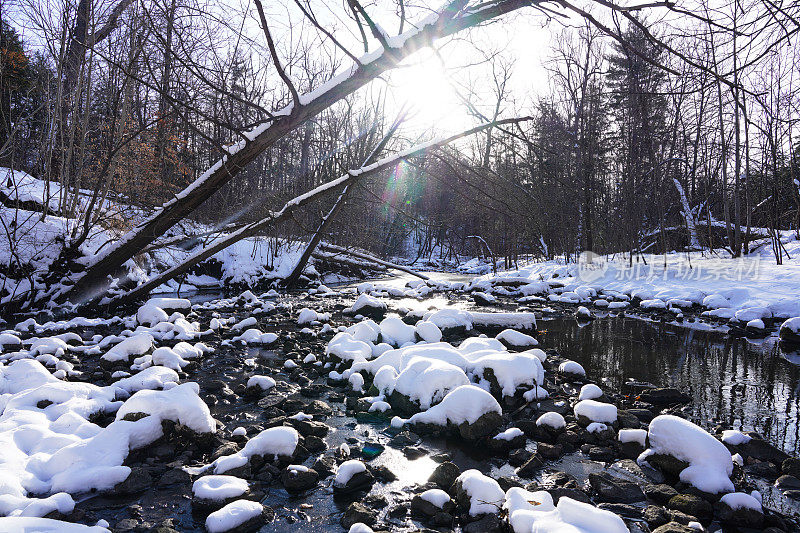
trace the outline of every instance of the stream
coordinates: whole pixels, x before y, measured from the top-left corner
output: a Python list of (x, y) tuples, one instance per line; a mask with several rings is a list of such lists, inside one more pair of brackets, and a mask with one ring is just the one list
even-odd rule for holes
[[(683, 411), (694, 422), (712, 431), (718, 424), (728, 428), (757, 431), (776, 446), (796, 456), (800, 442), (798, 421), (800, 370), (779, 347), (775, 336), (759, 341), (731, 337), (710, 327), (688, 327), (630, 316), (606, 314), (592, 321), (579, 323), (564, 306), (563, 312), (544, 312), (538, 325), (540, 348), (555, 351), (584, 365), (588, 380), (623, 393), (629, 380), (679, 388), (694, 399)], [(298, 496), (287, 493), (280, 483), (271, 483), (260, 500), (275, 510), (276, 519), (260, 531), (341, 531), (340, 515), (354, 499), (360, 498), (379, 510), (380, 519), (392, 525), (393, 530), (414, 530), (422, 525), (405, 516), (392, 516), (393, 510), (408, 508), (409, 486), (424, 484), (438, 464), (437, 454), (446, 454), (460, 469), (475, 468), (495, 478), (514, 479), (514, 469), (506, 461), (442, 438), (425, 438), (420, 444), (429, 454), (412, 460), (388, 443), (392, 436), (387, 423), (360, 422), (345, 413), (342, 390), (326, 385), (322, 374), (301, 395), (328, 403), (334, 412), (323, 421), (332, 429), (324, 439), (330, 451), (345, 443), (356, 450), (368, 441), (381, 443), (386, 448), (370, 464), (387, 466), (398, 478), (393, 482), (376, 484), (368, 496), (334, 497), (329, 478), (322, 480), (319, 487)], [(354, 300), (356, 282), (334, 286), (338, 295), (321, 297), (300, 292), (281, 296), (283, 310), (276, 315), (259, 318), (259, 329), (279, 334), (278, 347), (267, 349), (227, 345), (203, 339), (216, 350), (203, 359), (200, 369), (188, 378), (199, 383), (202, 396), (229, 436), (231, 429), (244, 426), (250, 436), (265, 422), (261, 407), (233, 392), (250, 374), (261, 373), (289, 381), (280, 365), (287, 358), (308, 353), (322, 355), (327, 341), (301, 335), (295, 318), (302, 307), (333, 313), (332, 323), (348, 325), (354, 321), (338, 312)], [(118, 530), (138, 531), (171, 519), (172, 527), (180, 531), (203, 531), (204, 516), (192, 511), (190, 483), (166, 484), (156, 480), (164, 473), (153, 460), (153, 489), (132, 497), (95, 496), (84, 499), (76, 508), (94, 519), (103, 518)], [(555, 470), (565, 471), (584, 483), (588, 474), (610, 468), (578, 451), (567, 455), (538, 474), (535, 480), (544, 485)], [(395, 298), (388, 301), (390, 312), (401, 308), (423, 310), (453, 306), (465, 309), (477, 308), (467, 295), (437, 293), (426, 299)], [(788, 514), (796, 514), (800, 506), (765, 482), (758, 485), (764, 496), (764, 505)], [(401, 275), (373, 281), (401, 288), (414, 277)], [(427, 272), (434, 279), (468, 282), (473, 276)], [(223, 295), (205, 292), (187, 296), (195, 303), (211, 302)], [(223, 317), (234, 316), (239, 320), (249, 316), (241, 308), (216, 309)], [(519, 310), (519, 303), (503, 299), (494, 310)], [(532, 304), (527, 309), (541, 313), (545, 304)], [(211, 313), (198, 309), (201, 321), (208, 320)], [(536, 451), (536, 442), (528, 440), (528, 450)], [(314, 453), (306, 465), (314, 462)]]

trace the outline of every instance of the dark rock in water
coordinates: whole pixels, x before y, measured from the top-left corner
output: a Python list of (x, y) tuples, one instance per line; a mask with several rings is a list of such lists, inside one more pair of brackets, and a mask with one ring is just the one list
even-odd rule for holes
[(288, 467), (283, 470), (281, 477), (281, 482), (286, 490), (291, 493), (298, 492), (302, 492), (310, 489), (316, 487), (320, 476), (314, 469), (293, 469)]
[(512, 466), (516, 467), (520, 466), (530, 459), (533, 454), (525, 448), (520, 448), (509, 452), (508, 458), (508, 463)]
[(374, 525), (377, 520), (377, 512), (367, 507), (363, 504), (358, 502), (355, 502), (350, 504), (343, 514), (340, 522), (344, 529), (349, 530), (352, 525), (358, 523), (363, 523), (369, 526)]
[(643, 511), (641, 508), (623, 503), (601, 503), (597, 505), (598, 508), (612, 512), (625, 518), (636, 519), (643, 519)]
[(713, 516), (713, 507), (709, 502), (697, 496), (689, 494), (678, 494), (670, 499), (667, 505), (668, 509), (673, 509), (695, 517), (703, 521), (710, 520)]
[(189, 483), (191, 480), (190, 474), (179, 468), (172, 468), (162, 475), (158, 482), (158, 486), (166, 486), (183, 483)]
[(416, 434), (412, 432), (406, 430), (401, 432), (396, 435), (390, 440), (390, 444), (396, 447), (401, 447), (413, 445), (420, 441), (420, 437)]
[(556, 487), (557, 488), (546, 489), (553, 499), (556, 504), (561, 497), (566, 497), (585, 503), (592, 503), (588, 495), (582, 491), (576, 488)]
[(671, 486), (666, 484), (651, 484), (643, 486), (643, 491), (647, 496), (649, 498), (662, 505), (666, 505), (672, 497), (678, 495), (678, 491)]
[(722, 501), (715, 503), (714, 509), (718, 518), (725, 524), (737, 527), (756, 528), (761, 528), (764, 517), (763, 512), (755, 509), (747, 508), (742, 508), (734, 509)]
[(326, 436), (331, 428), (322, 422), (307, 420), (299, 420), (290, 418), (286, 421), (290, 426), (294, 427), (303, 437), (314, 436), (322, 438)]
[(601, 462), (609, 462), (615, 460), (615, 451), (608, 447), (595, 446), (591, 446), (588, 451), (589, 457), (593, 460)]
[(531, 478), (541, 469), (544, 464), (543, 458), (537, 453), (532, 456), (531, 458), (518, 468), (516, 472), (520, 477)]
[(776, 480), (775, 485), (782, 489), (790, 489), (795, 490), (800, 489), (800, 479), (794, 476), (790, 475), (782, 475)]
[(691, 397), (676, 389), (672, 388), (654, 388), (644, 390), (638, 395), (638, 400), (659, 406), (682, 404), (688, 403), (692, 401)]
[(634, 483), (622, 479), (614, 476), (606, 472), (591, 473), (588, 478), (591, 486), (601, 500), (614, 503), (629, 503), (641, 501), (646, 499), (645, 495), (640, 487)]
[(452, 485), (456, 478), (460, 475), (461, 471), (454, 463), (447, 461), (438, 465), (428, 479), (428, 481), (436, 484), (445, 490), (448, 490)]
[(483, 413), (474, 423), (464, 422), (458, 426), (458, 430), (462, 437), (468, 440), (476, 440), (494, 435), (503, 422), (502, 415), (496, 412)]
[(381, 482), (388, 483), (396, 480), (397, 476), (385, 465), (367, 465), (368, 471), (372, 473), (373, 476)]
[(491, 306), (497, 304), (497, 300), (495, 298), (480, 292), (471, 293), (471, 297), (477, 305), (486, 306)]
[(403, 454), (410, 460), (414, 460), (423, 457), (429, 453), (424, 448), (413, 446), (407, 446), (402, 449)]
[(697, 530), (677, 522), (670, 522), (654, 529), (652, 533), (697, 533)]
[(621, 443), (620, 442), (619, 447), (621, 453), (624, 457), (632, 459), (636, 459), (646, 448), (639, 443), (640, 442), (631, 441), (627, 442)]
[(538, 443), (537, 448), (537, 453), (543, 457), (547, 459), (554, 460), (560, 458), (563, 453), (563, 446), (559, 444)]
[(800, 478), (800, 459), (791, 457), (782, 462), (781, 467), (781, 473), (794, 476)]
[[(625, 410), (627, 414), (631, 414), (637, 417), (641, 422), (645, 424), (649, 424), (655, 416), (653, 412), (648, 409), (634, 408)], [(619, 416), (619, 410), (618, 413)]]
[(477, 520), (466, 525), (461, 529), (465, 533), (499, 533), (503, 531), (503, 526), (500, 520), (496, 514), (488, 514)]
[(333, 474), (336, 467), (336, 463), (335, 459), (331, 456), (322, 456), (317, 459), (313, 465), (313, 469), (318, 472), (321, 477), (326, 477)]
[(628, 410), (623, 410), (621, 409), (617, 411), (617, 417), (618, 423), (620, 428), (635, 429), (639, 429), (641, 426), (641, 422), (639, 418), (633, 413)]
[(113, 493), (119, 495), (129, 495), (144, 491), (152, 487), (153, 482), (152, 477), (148, 469), (141, 467), (132, 467), (131, 471), (126, 479), (115, 486), (112, 490)]
[(676, 458), (670, 455), (664, 454), (653, 454), (647, 456), (646, 461), (651, 465), (665, 473), (675, 477), (678, 477), (680, 473), (689, 466), (689, 463)]
[(319, 437), (313, 436), (309, 436), (304, 439), (304, 446), (309, 452), (316, 453), (322, 452), (327, 449), (327, 445), (323, 439)]
[(750, 434), (751, 440), (734, 448), (744, 457), (748, 457), (762, 461), (768, 461), (776, 464), (782, 464), (785, 460), (791, 457), (781, 450), (754, 434)]
[(781, 474), (777, 466), (767, 461), (761, 461), (743, 466), (746, 474), (774, 480)]
[(649, 505), (643, 510), (642, 517), (651, 528), (656, 528), (669, 522), (670, 520), (670, 515), (667, 510), (660, 506), (653, 505)]

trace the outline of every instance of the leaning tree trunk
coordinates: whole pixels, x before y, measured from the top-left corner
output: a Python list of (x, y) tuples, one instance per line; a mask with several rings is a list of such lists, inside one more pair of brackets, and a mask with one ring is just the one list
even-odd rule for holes
[(427, 151), (444, 146), (459, 139), (498, 125), (521, 122), (529, 118), (507, 119), (481, 125), (443, 139), (417, 145), (365, 167), (349, 171), (342, 176), (290, 200), (280, 211), (270, 213), (267, 217), (242, 227), (219, 241), (191, 255), (182, 262), (134, 289), (112, 300), (110, 305), (117, 305), (135, 300), (146, 295), (153, 289), (189, 271), (192, 267), (242, 239), (253, 236), (292, 217), (295, 210), (329, 193), (363, 178), (392, 167), (402, 160), (425, 154)]
[(194, 182), (157, 210), (154, 214), (97, 256), (69, 284), (59, 283), (45, 297), (59, 301), (86, 301), (105, 291), (109, 281), (108, 277), (118, 270), (125, 262), (154, 241), (197, 208), (209, 197), (232, 179), (244, 167), (276, 142), (308, 120), (361, 88), (385, 72), (394, 68), (404, 59), (421, 48), (430, 46), (435, 39), (445, 37), (531, 4), (530, 0), (501, 0), (496, 3), (462, 11), (467, 2), (463, 0), (452, 0), (434, 17), (428, 17), (419, 27), (393, 39), (393, 46), (383, 50), (375, 59), (360, 61), (353, 65), (348, 72), (334, 78), (324, 86), (300, 98), (301, 106), (291, 105), (275, 114), (270, 123), (245, 134), (247, 141), (241, 141), (227, 150), (226, 154)]

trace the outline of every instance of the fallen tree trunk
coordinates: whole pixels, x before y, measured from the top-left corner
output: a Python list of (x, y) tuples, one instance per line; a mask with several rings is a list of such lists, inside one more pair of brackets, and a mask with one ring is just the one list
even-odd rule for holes
[(272, 213), (260, 220), (246, 225), (207, 247), (191, 255), (182, 262), (123, 295), (113, 298), (109, 303), (114, 306), (144, 297), (154, 288), (189, 271), (193, 266), (240, 240), (257, 234), (262, 231), (290, 218), (295, 210), (327, 194), (362, 178), (392, 167), (402, 160), (424, 154), (428, 151), (448, 144), (459, 139), (498, 125), (531, 120), (527, 118), (507, 119), (481, 125), (443, 139), (432, 141), (415, 146), (391, 156), (382, 159), (370, 165), (349, 171), (340, 177), (303, 194), (287, 202), (281, 210)]
[[(327, 214), (325, 215), (316, 231), (309, 242), (290, 275), (286, 279), (285, 284), (287, 288), (293, 288), (299, 279), (308, 261), (342, 205), (343, 205), (352, 184), (348, 184), (342, 190), (336, 201)], [(364, 161), (363, 166), (373, 163), (377, 157), (384, 148), (404, 119), (404, 114), (402, 113), (393, 124), (378, 144), (371, 152)]]
[(347, 249), (342, 247), (326, 243), (321, 243), (318, 248), (325, 250), (329, 250), (333, 252), (350, 255), (354, 257), (373, 262), (377, 264), (388, 268), (402, 271), (424, 280), (429, 280), (430, 278), (423, 274), (419, 273), (408, 267), (398, 264), (386, 261), (365, 253)]
[(165, 204), (150, 217), (90, 261), (82, 271), (66, 282), (53, 280), (53, 288), (42, 297), (61, 302), (83, 302), (100, 295), (106, 290), (111, 275), (128, 260), (161, 236), (178, 222), (193, 211), (231, 179), (244, 167), (276, 142), (303, 123), (364, 86), (385, 72), (394, 68), (404, 59), (420, 49), (429, 46), (437, 39), (446, 37), (531, 4), (533, 0), (501, 0), (465, 9), (466, 0), (452, 0), (434, 16), (429, 16), (414, 29), (392, 39), (392, 46), (364, 57), (341, 74), (315, 90), (299, 98), (300, 105), (292, 104), (275, 113), (270, 122), (245, 134), (246, 139), (230, 147), (225, 155), (190, 185)]
[(380, 271), (382, 272), (387, 270), (386, 267), (363, 260), (354, 259), (342, 257), (342, 254), (325, 252), (316, 249), (311, 255), (318, 260), (329, 261), (342, 264), (351, 267), (362, 269), (368, 269)]

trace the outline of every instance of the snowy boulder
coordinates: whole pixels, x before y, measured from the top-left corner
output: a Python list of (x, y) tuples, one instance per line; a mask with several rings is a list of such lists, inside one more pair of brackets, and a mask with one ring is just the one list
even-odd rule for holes
[(152, 352), (154, 348), (154, 340), (153, 336), (147, 333), (139, 333), (122, 341), (113, 347), (101, 357), (101, 365), (109, 367), (119, 364), (125, 364), (129, 363), (132, 357), (138, 357)]
[(780, 339), (785, 342), (795, 344), (800, 344), (800, 316), (788, 319), (781, 324), (779, 331)]
[(429, 321), (436, 325), (443, 333), (461, 333), (472, 330), (473, 326), (471, 313), (453, 308), (445, 308), (425, 315), (425, 320)]
[(560, 413), (553, 411), (549, 411), (538, 417), (535, 422), (536, 430), (536, 438), (543, 441), (552, 443), (556, 442), (558, 438), (566, 429), (566, 422), (564, 418)]
[(532, 492), (519, 487), (512, 487), (505, 493), (505, 502), (503, 508), (506, 510), (509, 524), (513, 533), (530, 533), (536, 519), (541, 513), (551, 511), (555, 509), (552, 497), (547, 491), (538, 491)]
[(17, 351), (21, 350), (23, 346), (22, 341), (19, 337), (13, 334), (9, 333), (0, 333), (0, 352), (13, 351)]
[(302, 308), (299, 314), (297, 321), (298, 325), (303, 325), (312, 324), (315, 322), (327, 322), (330, 318), (330, 314), (326, 313), (320, 313), (314, 310), (307, 308)]
[(160, 308), (169, 314), (176, 312), (180, 312), (185, 314), (191, 311), (191, 304), (190, 300), (181, 298), (155, 297), (148, 300), (145, 305), (151, 305)]
[(365, 464), (358, 460), (352, 459), (344, 462), (337, 468), (333, 483), (333, 489), (335, 493), (344, 494), (355, 492), (370, 487), (374, 482), (374, 477), (367, 469)]
[(289, 462), (294, 455), (301, 437), (296, 429), (286, 426), (279, 426), (266, 429), (247, 441), (243, 449), (235, 453), (219, 457), (210, 466), (216, 474), (222, 474), (243, 466), (256, 456), (267, 460)]
[(141, 415), (151, 416), (160, 421), (170, 420), (189, 429), (197, 434), (212, 433), (216, 431), (216, 423), (211, 415), (208, 407), (198, 395), (199, 389), (196, 383), (185, 383), (164, 391), (142, 390), (135, 393), (120, 407), (115, 416), (117, 421), (141, 418)]
[(637, 458), (641, 453), (645, 451), (646, 445), (647, 431), (642, 429), (621, 429), (618, 434), (618, 439), (620, 443), (620, 450), (624, 456), (633, 459)]
[(479, 383), (488, 385), (490, 392), (497, 398), (514, 396), (519, 388), (536, 392), (536, 398), (546, 397), (546, 392), (539, 394), (541, 386), (544, 382), (544, 370), (540, 359), (535, 355), (528, 352), (515, 353), (503, 352), (496, 352), (479, 357), (471, 362), (469, 368), (470, 374), (479, 379)]
[(432, 322), (423, 320), (419, 320), (415, 325), (417, 336), (423, 341), (429, 343), (436, 343), (442, 340), (442, 331)]
[(524, 348), (536, 346), (538, 345), (538, 341), (534, 337), (517, 331), (513, 329), (505, 329), (496, 336), (497, 339), (507, 346), (514, 348)]
[(257, 502), (246, 500), (237, 500), (226, 505), (220, 509), (212, 513), (206, 518), (205, 527), (209, 533), (222, 533), (230, 531), (253, 531), (258, 529), (259, 525), (267, 521), (264, 505)]
[(270, 332), (264, 333), (256, 328), (249, 328), (240, 335), (236, 336), (231, 339), (231, 342), (241, 342), (245, 344), (249, 344), (268, 345), (274, 343), (278, 338), (277, 334)]
[(444, 361), (420, 357), (412, 358), (396, 379), (389, 398), (389, 402), (395, 411), (406, 414), (411, 414), (428, 409), (433, 405), (440, 402), (449, 392), (459, 387), (471, 383), (462, 369)]
[(472, 293), (471, 297), (476, 304), (483, 306), (489, 306), (497, 304), (497, 298), (492, 295), (488, 293), (478, 291)]
[(759, 499), (749, 494), (744, 493), (734, 492), (722, 496), (715, 506), (715, 511), (721, 522), (725, 524), (739, 528), (746, 528), (761, 529), (764, 517), (762, 505)]
[(185, 367), (191, 363), (185, 359), (170, 347), (159, 347), (154, 350), (152, 354), (152, 364), (162, 366), (176, 371), (180, 371)]
[(362, 292), (351, 307), (347, 308), (342, 311), (345, 314), (355, 315), (359, 314), (365, 316), (375, 319), (380, 319), (386, 314), (387, 308), (387, 304), (379, 299), (369, 295), (365, 292)]
[(326, 355), (329, 360), (336, 364), (342, 363), (348, 366), (352, 363), (365, 362), (372, 358), (372, 350), (371, 345), (366, 342), (354, 338), (350, 333), (344, 332), (338, 332), (329, 342), (326, 348)]
[(705, 493), (714, 494), (733, 492), (734, 486), (730, 479), (733, 469), (732, 457), (726, 446), (697, 425), (673, 415), (659, 415), (651, 421), (648, 431), (649, 448), (639, 457), (639, 462), (646, 461), (664, 472), (677, 477), (682, 481)]
[(617, 420), (617, 409), (616, 405), (595, 401), (597, 400), (581, 400), (574, 406), (574, 413), (579, 425), (583, 427), (587, 427), (592, 423), (610, 424), (615, 424)]
[[(531, 524), (534, 532), (539, 533), (629, 533), (629, 529), (621, 518), (613, 512), (597, 508), (590, 504), (577, 501), (567, 497), (561, 497), (554, 509), (548, 510), (546, 505), (542, 510), (533, 509), (517, 515), (518, 525), (524, 527), (524, 524)], [(517, 531), (516, 525), (513, 530)]]
[(163, 309), (152, 304), (146, 304), (137, 309), (136, 318), (137, 324), (152, 327), (161, 322), (167, 322), (169, 319), (169, 315)]
[(246, 386), (247, 394), (251, 395), (259, 395), (275, 387), (276, 382), (272, 377), (261, 375), (253, 375), (247, 380)]
[(561, 363), (558, 368), (558, 372), (563, 376), (568, 379), (575, 380), (579, 380), (585, 378), (586, 372), (584, 368), (578, 363), (574, 361), (569, 360)]
[(203, 511), (209, 511), (218, 509), (242, 497), (246, 496), (249, 492), (249, 486), (246, 480), (232, 476), (226, 475), (206, 475), (199, 478), (193, 483), (192, 490), (192, 505)]
[(504, 453), (510, 450), (524, 447), (526, 443), (526, 437), (522, 430), (516, 427), (512, 427), (496, 435), (487, 441), (490, 449), (494, 452)]
[(581, 387), (578, 399), (579, 401), (584, 400), (595, 400), (603, 396), (603, 392), (597, 385), (593, 384), (586, 384)]
[(399, 347), (406, 344), (415, 342), (416, 338), (416, 328), (405, 323), (399, 317), (390, 317), (381, 321), (380, 326), (381, 341), (391, 345)]
[(419, 433), (438, 433), (442, 431), (459, 434), (467, 440), (476, 440), (494, 435), (503, 422), (502, 415), (502, 410), (496, 399), (488, 392), (474, 385), (463, 385), (449, 392), (440, 403), (423, 412), (414, 415), (406, 421), (399, 421), (393, 418), (393, 425), (406, 423), (410, 425)]
[(505, 502), (505, 493), (495, 480), (483, 474), (477, 470), (472, 469), (464, 472), (456, 478), (452, 491), (454, 495), (454, 499), (459, 508), (469, 513), (470, 516), (474, 517), (486, 514), (497, 514)]
[(442, 512), (451, 512), (455, 506), (448, 493), (440, 489), (429, 489), (413, 497), (410, 504), (410, 508), (412, 517), (427, 519), (433, 517)]
[(591, 311), (585, 306), (579, 306), (575, 312), (575, 317), (580, 320), (592, 320), (595, 318)]

